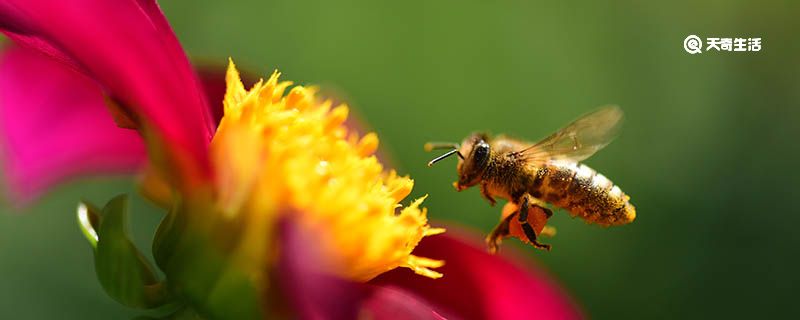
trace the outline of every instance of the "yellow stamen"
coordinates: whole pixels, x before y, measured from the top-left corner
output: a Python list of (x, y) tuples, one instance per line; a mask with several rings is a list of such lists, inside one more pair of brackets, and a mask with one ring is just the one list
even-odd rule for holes
[(406, 267), (423, 276), (438, 278), (441, 274), (432, 270), (442, 265), (442, 261), (418, 257), (410, 254), (423, 237), (440, 233), (445, 230), (429, 227), (425, 209), (419, 207), (424, 197), (404, 206), (398, 204), (412, 192), (413, 181), (390, 170), (386, 171), (374, 155), (379, 143), (377, 135), (369, 133), (360, 138), (343, 125), (350, 111), (346, 105), (332, 106), (331, 101), (321, 101), (315, 96), (316, 88), (297, 86), (284, 93), (291, 83), (277, 81), (280, 75), (277, 71), (266, 81), (260, 81), (246, 91), (231, 60), (226, 78), (228, 87), (224, 100), (224, 115), (211, 146), (211, 152), (217, 178), (218, 204), (231, 218), (241, 215), (271, 215), (270, 221), (275, 221), (280, 212), (298, 215), (293, 217), (308, 234), (319, 238), (308, 245), (319, 249), (335, 274), (358, 281), (365, 281), (396, 267)]

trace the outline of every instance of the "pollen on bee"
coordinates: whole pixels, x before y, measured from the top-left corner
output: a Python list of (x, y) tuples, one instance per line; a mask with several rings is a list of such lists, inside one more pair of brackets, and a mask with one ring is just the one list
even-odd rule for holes
[[(537, 236), (541, 234), (545, 226), (548, 219), (547, 215), (543, 208), (536, 206), (531, 206), (528, 211), (528, 216), (527, 221), (533, 228)], [(519, 221), (515, 217), (509, 225), (510, 236), (520, 239), (524, 243), (531, 244), (528, 238), (525, 234)], [(515, 204), (509, 201), (502, 209), (501, 220), (518, 211), (519, 207)]]

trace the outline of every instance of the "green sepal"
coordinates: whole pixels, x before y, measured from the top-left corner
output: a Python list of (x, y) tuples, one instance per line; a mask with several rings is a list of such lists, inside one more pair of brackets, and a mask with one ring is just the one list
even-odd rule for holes
[(94, 248), (95, 270), (99, 281), (107, 294), (117, 301), (127, 306), (139, 308), (155, 308), (170, 302), (168, 291), (165, 283), (159, 282), (152, 266), (130, 240), (127, 224), (127, 195), (120, 195), (109, 201), (99, 214), (91, 205), (84, 203), (79, 205), (78, 218), (82, 231)]
[[(179, 198), (159, 226), (153, 244), (153, 251), (156, 263), (169, 279), (171, 291), (180, 294), (186, 303), (203, 316), (215, 319), (263, 319), (258, 287), (261, 283), (254, 283), (258, 278), (252, 276), (252, 271), (260, 268), (257, 262), (249, 260), (245, 262), (239, 260), (237, 250), (242, 244), (242, 232), (248, 221), (241, 217), (232, 219), (224, 217), (213, 204), (208, 201), (212, 197), (196, 197), (189, 201)], [(241, 267), (243, 262), (248, 267)]]

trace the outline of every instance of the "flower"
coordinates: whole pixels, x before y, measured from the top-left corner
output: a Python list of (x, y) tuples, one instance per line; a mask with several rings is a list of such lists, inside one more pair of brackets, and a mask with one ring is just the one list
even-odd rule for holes
[[(82, 203), (79, 212), (80, 223), (95, 253), (95, 267), (101, 284), (113, 298), (131, 307), (152, 308), (169, 304), (183, 306), (175, 312), (210, 318), (249, 318), (293, 314), (303, 318), (347, 316), (397, 317), (398, 310), (408, 317), (518, 317), (524, 304), (550, 317), (573, 318), (580, 316), (565, 295), (544, 277), (502, 257), (490, 255), (457, 235), (425, 237), (443, 231), (429, 226), (420, 198), (395, 211), (411, 190), (412, 180), (385, 170), (373, 154), (378, 146), (377, 134), (358, 136), (343, 126), (349, 109), (318, 99), (314, 88), (297, 86), (285, 93), (290, 84), (278, 81), (278, 73), (246, 91), (232, 63), (227, 74), (228, 86), (224, 100), (224, 115), (217, 128), (200, 82), (154, 0), (126, 1), (78, 0), (69, 3), (41, 0), (0, 0), (0, 28), (16, 45), (7, 49), (0, 67), (0, 96), (5, 163), (11, 188), (30, 199), (64, 178), (96, 173), (143, 171), (143, 193), (168, 209), (153, 241), (153, 255), (163, 280), (126, 235), (124, 196), (113, 199), (101, 209)], [(56, 149), (64, 155), (39, 160)], [(36, 110), (36, 116), (25, 117), (20, 110)]]
[(440, 233), (444, 230), (428, 227), (425, 210), (419, 208), (422, 198), (394, 213), (400, 202), (411, 192), (413, 181), (407, 177), (400, 177), (393, 170), (387, 173), (373, 155), (378, 145), (377, 135), (370, 133), (362, 137), (342, 126), (348, 115), (348, 108), (345, 104), (332, 107), (331, 101), (318, 101), (314, 88), (294, 87), (284, 96), (291, 82), (279, 82), (279, 73), (274, 73), (266, 82), (260, 81), (246, 91), (232, 60), (227, 71), (227, 90), (224, 100), (224, 115), (211, 145), (211, 154), (221, 206), (226, 214), (273, 214), (283, 212), (297, 213), (296, 222), (311, 233), (319, 235), (320, 251), (340, 276), (359, 281), (365, 281), (398, 266), (407, 267), (422, 275), (437, 278), (442, 275), (430, 269), (440, 266), (443, 262), (414, 256), (411, 252), (424, 236)]
[[(169, 181), (183, 181), (191, 184), (200, 183), (209, 177), (208, 142), (214, 131), (214, 124), (201, 86), (177, 40), (155, 1), (118, 1), (80, 0), (65, 2), (46, 0), (3, 0), (0, 4), (3, 19), (0, 24), (3, 33), (27, 52), (36, 52), (59, 64), (61, 78), (42, 77), (38, 72), (53, 70), (57, 65), (43, 63), (30, 70), (9, 69), (12, 61), (6, 64), (6, 80), (12, 84), (4, 89), (4, 126), (8, 136), (24, 139), (30, 135), (15, 130), (33, 130), (49, 139), (42, 141), (31, 139), (18, 143), (43, 145), (22, 146), (6, 151), (10, 159), (19, 156), (19, 161), (7, 164), (26, 185), (17, 190), (30, 199), (50, 185), (78, 174), (87, 174), (95, 166), (102, 173), (119, 170), (129, 172), (135, 162), (129, 151), (109, 150), (107, 143), (97, 142), (106, 137), (98, 133), (109, 133), (108, 120), (101, 131), (89, 133), (81, 117), (93, 116), (108, 118), (108, 107), (100, 108), (104, 101), (115, 101), (116, 108), (112, 108), (118, 120), (125, 118), (155, 140), (164, 142), (149, 144), (151, 158), (168, 163), (170, 168), (162, 174), (182, 176)], [(80, 158), (51, 159), (41, 167), (27, 160), (35, 156), (35, 147), (56, 151), (80, 143), (85, 155), (94, 154), (90, 159)], [(75, 101), (67, 107), (54, 101), (31, 99), (39, 94), (23, 97), (11, 93), (24, 86), (30, 94), (38, 86), (48, 87), (65, 84), (58, 93), (66, 101)], [(42, 115), (31, 120), (44, 120), (34, 128), (31, 123), (10, 126), (28, 107), (38, 107)], [(43, 133), (53, 125), (53, 121), (67, 119), (62, 132)], [(126, 166), (115, 165), (122, 156), (130, 163)], [(61, 138), (55, 137), (68, 131), (79, 132)], [(34, 76), (22, 84), (26, 72)], [(142, 143), (133, 143), (132, 148), (143, 148)], [(69, 168), (88, 168), (69, 173)], [(115, 136), (127, 134), (114, 132)], [(34, 181), (27, 178), (43, 179)]]

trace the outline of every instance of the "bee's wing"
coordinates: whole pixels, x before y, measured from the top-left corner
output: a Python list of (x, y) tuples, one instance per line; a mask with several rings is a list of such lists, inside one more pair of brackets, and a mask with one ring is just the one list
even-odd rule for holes
[(580, 161), (589, 157), (612, 141), (616, 136), (622, 123), (623, 113), (618, 106), (606, 106), (583, 116), (539, 142), (518, 152), (527, 161), (542, 164), (554, 160), (565, 160)]

